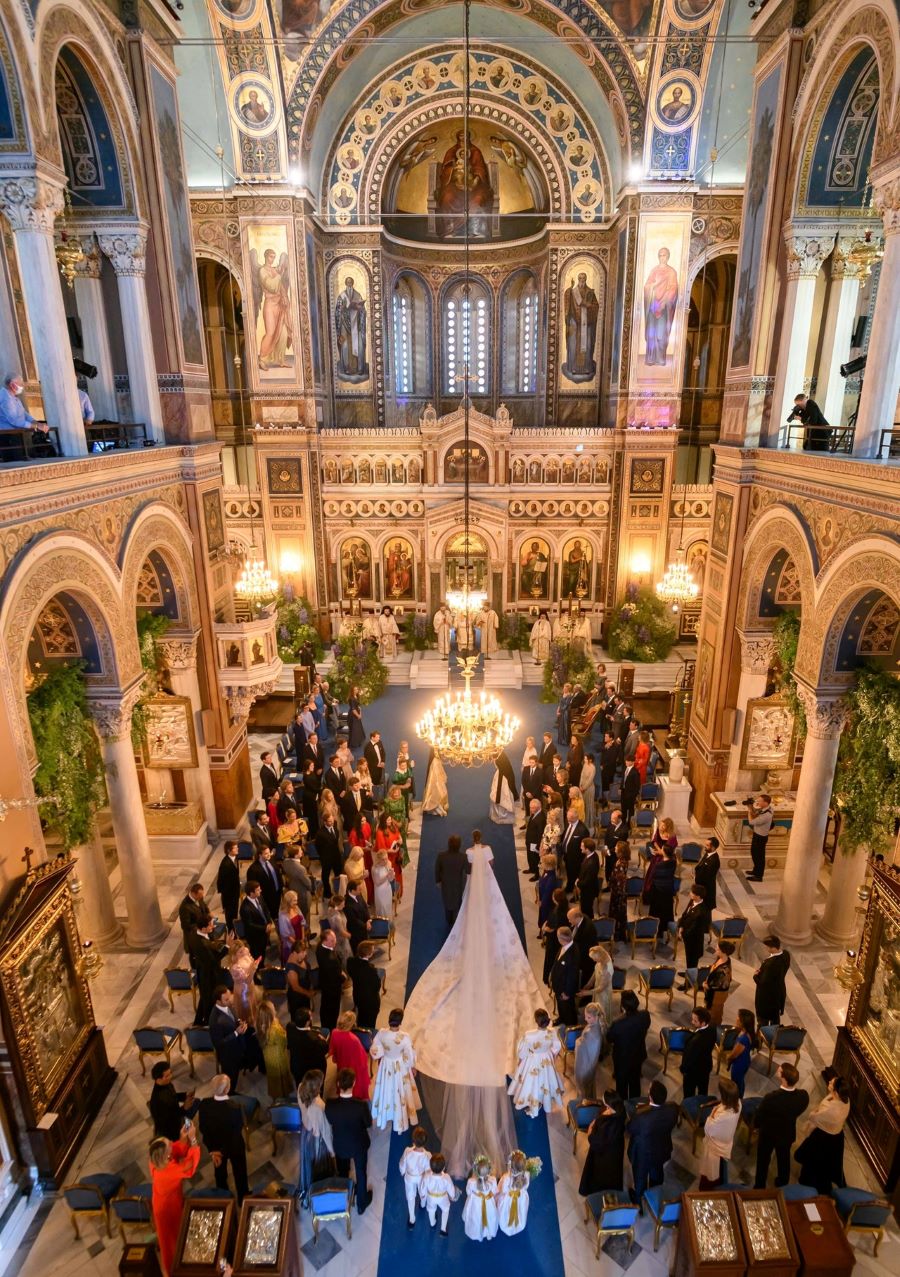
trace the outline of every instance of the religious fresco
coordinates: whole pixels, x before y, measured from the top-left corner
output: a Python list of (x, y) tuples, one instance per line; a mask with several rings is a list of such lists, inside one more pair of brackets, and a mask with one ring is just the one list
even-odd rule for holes
[(318, 289), (318, 278), (316, 270), (315, 241), (311, 231), (307, 230), (305, 236), (306, 278), (310, 325), (310, 333), (313, 377), (316, 389), (322, 386), (323, 379), (322, 341)]
[(383, 563), (384, 597), (399, 601), (415, 599), (414, 552), (411, 543), (404, 537), (390, 537), (384, 546)]
[(880, 94), (880, 78), (877, 60), (867, 45), (857, 52), (842, 71), (816, 129), (811, 129), (803, 159), (801, 179), (801, 211), (827, 212), (836, 208), (845, 210), (862, 208), (867, 191)]
[(265, 132), (276, 122), (276, 107), (274, 97), (268, 85), (258, 77), (250, 76), (234, 82), (231, 87), (232, 95), (232, 109), (244, 128), (254, 132)]
[(605, 278), (598, 263), (590, 257), (576, 257), (562, 264), (560, 271), (560, 286), (561, 304), (559, 328), (560, 334), (560, 359), (561, 389), (576, 386), (582, 389), (595, 388), (598, 382), (600, 358), (597, 339), (598, 321), (602, 308)]
[(551, 552), (548, 542), (544, 538), (529, 537), (519, 548), (519, 599), (550, 600), (550, 584)]
[(683, 292), (689, 236), (688, 220), (684, 215), (651, 214), (641, 220), (638, 245), (632, 347), (633, 376), (636, 381), (663, 387), (679, 386), (684, 320)]
[(253, 357), (249, 362), (256, 385), (276, 382), (297, 382), (294, 310), (295, 274), (292, 262), (290, 224), (285, 221), (259, 221), (246, 224), (246, 246), (249, 263), (248, 276), (253, 307), (247, 326)]
[(743, 206), (743, 217), (732, 326), (731, 368), (744, 368), (750, 365), (754, 315), (757, 309), (757, 293), (764, 254), (763, 246), (769, 206), (770, 174), (774, 144), (783, 69), (779, 62), (757, 86), (750, 134), (753, 139)]
[(150, 72), (160, 167), (165, 197), (165, 209), (169, 240), (169, 248), (179, 319), (179, 330), (184, 360), (190, 364), (204, 366), (204, 349), (200, 321), (200, 308), (188, 200), (188, 194), (183, 165), (175, 88), (152, 62)]
[(288, 169), (283, 123), (283, 102), (275, 28), (267, 6), (260, 0), (206, 0), (227, 105), (233, 158), (237, 178), (282, 178)]
[(368, 271), (357, 259), (347, 258), (336, 262), (329, 273), (331, 330), (335, 384), (338, 392), (360, 391), (371, 387), (369, 320), (370, 288)]
[[(465, 475), (466, 455), (464, 444), (460, 443), (448, 449), (444, 459), (444, 481), (448, 483), (463, 483)], [(471, 483), (487, 483), (489, 479), (489, 461), (485, 449), (479, 444), (469, 444), (469, 475)]]
[(570, 595), (577, 599), (585, 598), (591, 594), (593, 566), (593, 551), (590, 542), (582, 538), (576, 537), (567, 541), (563, 546), (562, 559), (561, 597), (568, 598)]
[(716, 0), (674, 0), (674, 10), (677, 17), (682, 21), (688, 23), (697, 22), (709, 16), (714, 8)]
[(702, 96), (700, 84), (695, 76), (683, 70), (676, 70), (662, 79), (658, 86), (653, 104), (653, 116), (655, 124), (665, 132), (679, 132), (689, 127), (699, 115)]
[(346, 598), (357, 597), (370, 600), (373, 596), (372, 562), (370, 547), (366, 541), (358, 537), (353, 537), (342, 542), (339, 553), (339, 565), (342, 596)]

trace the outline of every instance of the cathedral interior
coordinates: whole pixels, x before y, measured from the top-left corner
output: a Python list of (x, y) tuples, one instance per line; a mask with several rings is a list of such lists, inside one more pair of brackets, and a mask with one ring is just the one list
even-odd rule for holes
[[(528, 642), (545, 613), (555, 646), (581, 625), (580, 650), (632, 704), (661, 751), (662, 805), (684, 844), (717, 835), (723, 852), (717, 917), (747, 919), (728, 1016), (751, 1002), (765, 934), (774, 930), (792, 956), (784, 1023), (802, 1030), (801, 1081), (817, 1103), (831, 1065), (850, 1083), (845, 1182), (868, 1195), (870, 1219), (847, 1232), (859, 1273), (900, 1272), (900, 841), (900, 4), (893, 0), (1, 0), (0, 5), (0, 857), (0, 1274), (160, 1272), (152, 1245), (128, 1268), (129, 1234), (107, 1205), (72, 1229), (65, 1186), (110, 1173), (128, 1190), (147, 1181), (149, 1078), (134, 1035), (149, 1025), (187, 1031), (191, 998), (174, 1000), (166, 972), (186, 967), (178, 905), (196, 880), (221, 914), (215, 884), (224, 839), (246, 840), (260, 800), (259, 755), (277, 747), (309, 673), (289, 625), (313, 637), (319, 672), (337, 671), (340, 640), (390, 614), (400, 637), (380, 646), (388, 685), (363, 711), (392, 749), (408, 737), (423, 781), (429, 754), (415, 726), (436, 693), (461, 687), (454, 661), (435, 646), (434, 617), (447, 597), (474, 587), (499, 624), (494, 652), (484, 636), (476, 681), (522, 721), (510, 751), (516, 776), (526, 733), (556, 732), (555, 705), (539, 699), (554, 659)], [(235, 1265), (235, 1273), (381, 1274), (515, 1263), (536, 1274), (824, 1272), (790, 1237), (790, 1261), (704, 1257), (686, 1216), (696, 1178), (696, 1132), (682, 1120), (665, 1186), (684, 1198), (681, 1221), (657, 1239), (645, 1210), (634, 1237), (599, 1237), (577, 1190), (587, 1140), (560, 1112), (536, 1119), (545, 1163), (526, 1232), (476, 1248), (451, 1227), (448, 1249), (408, 1240), (397, 1163), (403, 1140), (372, 1132), (373, 1210), (351, 1230), (296, 1212), (289, 1247), (274, 1266)], [(393, 921), (383, 1019), (415, 980), (435, 889), (429, 847), (455, 829), (412, 812), (405, 898)], [(297, 1140), (271, 1138), (264, 1079), (247, 1137), (252, 1184), (296, 1178)], [(654, 999), (645, 1075), (679, 1088), (659, 1030), (690, 1024), (690, 997)], [(764, 881), (753, 881), (745, 797), (769, 792), (775, 811)], [(513, 910), (537, 973), (543, 962), (531, 882), (518, 879)], [(201, 1090), (218, 1070), (180, 1038), (171, 1060), (179, 1088)], [(632, 608), (666, 598), (664, 651), (646, 628), (622, 649)], [(750, 1128), (740, 1127), (729, 1180), (749, 1185)], [(635, 990), (649, 963), (620, 943), (614, 958)], [(101, 797), (61, 757), (97, 756)], [(776, 1084), (763, 1051), (750, 1074), (754, 1096)], [(271, 582), (267, 605), (240, 587), (254, 572)], [(456, 793), (452, 769), (449, 819), (471, 820)], [(172, 1273), (220, 1272), (185, 1259)]]

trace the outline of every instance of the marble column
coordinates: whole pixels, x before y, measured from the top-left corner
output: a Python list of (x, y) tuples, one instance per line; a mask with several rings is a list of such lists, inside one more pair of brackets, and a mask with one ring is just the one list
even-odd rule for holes
[(214, 794), (210, 773), (208, 754), (203, 734), (201, 713), (203, 708), (197, 669), (197, 643), (199, 635), (195, 635), (166, 637), (156, 642), (156, 649), (168, 673), (171, 686), (176, 695), (187, 697), (192, 705), (194, 730), (197, 744), (198, 768), (183, 769), (186, 796), (200, 805), (208, 825), (210, 840), (218, 841), (217, 823)]
[(55, 219), (63, 207), (64, 177), (35, 171), (30, 174), (0, 178), (0, 209), (8, 220), (13, 234), (22, 288), (47, 422), (58, 428), (61, 451), (66, 456), (86, 455), (87, 449), (61, 289), (62, 283), (55, 254), (54, 233)]
[(853, 329), (856, 315), (862, 271), (857, 263), (851, 261), (847, 255), (852, 240), (839, 240), (831, 259), (831, 291), (821, 350), (818, 399), (824, 415), (831, 425), (839, 427), (842, 418), (846, 381), (840, 372), (840, 366), (849, 359)]
[(807, 718), (807, 733), (780, 899), (774, 929), (787, 945), (804, 945), (812, 939), (814, 902), (840, 739), (847, 713), (845, 702), (835, 695), (813, 690), (798, 680), (797, 687)]
[(97, 367), (97, 376), (88, 382), (88, 391), (97, 419), (118, 421), (118, 412), (108, 326), (100, 278), (101, 255), (94, 236), (90, 235), (81, 239), (85, 257), (79, 266), (74, 286), (78, 315), (81, 327), (84, 359)]
[(816, 278), (824, 260), (832, 250), (833, 240), (812, 238), (789, 224), (784, 230), (787, 258), (787, 276), (782, 313), (781, 335), (767, 442), (769, 446), (777, 446), (796, 395), (804, 391), (812, 326)]
[(736, 710), (734, 732), (731, 745), (725, 791), (730, 792), (752, 786), (751, 773), (740, 768), (743, 734), (748, 702), (765, 694), (768, 672), (774, 660), (774, 643), (770, 634), (747, 634), (739, 632), (741, 647), (741, 675), (736, 701)]
[(863, 382), (853, 453), (858, 456), (878, 457), (881, 430), (890, 428), (894, 420), (900, 384), (900, 342), (897, 337), (897, 317), (900, 312), (900, 174), (895, 174), (892, 179), (881, 184), (874, 183), (874, 203), (883, 216), (885, 237), (874, 311), (867, 350), (868, 360)]
[(817, 935), (827, 944), (844, 948), (855, 945), (860, 933), (860, 916), (857, 911), (861, 903), (856, 891), (866, 878), (867, 858), (865, 850), (859, 846), (850, 854), (839, 844), (835, 852), (824, 913), (814, 928)]
[(106, 783), (128, 917), (125, 938), (133, 948), (146, 949), (154, 946), (167, 935), (159, 904), (155, 874), (147, 832), (131, 734), (132, 711), (139, 692), (133, 690), (116, 700), (108, 701), (90, 698), (89, 705), (99, 735), (106, 773)]
[(135, 223), (115, 229), (114, 233), (98, 233), (97, 238), (101, 249), (111, 262), (117, 278), (123, 337), (126, 354), (133, 417), (135, 421), (146, 423), (148, 438), (164, 444), (165, 440), (145, 280), (147, 229), (143, 224)]
[(99, 833), (95, 824), (89, 842), (73, 849), (72, 853), (77, 862), (76, 875), (81, 884), (80, 907), (77, 914), (82, 940), (91, 939), (101, 948), (116, 941), (122, 936), (122, 929), (116, 917), (112, 892), (105, 858)]

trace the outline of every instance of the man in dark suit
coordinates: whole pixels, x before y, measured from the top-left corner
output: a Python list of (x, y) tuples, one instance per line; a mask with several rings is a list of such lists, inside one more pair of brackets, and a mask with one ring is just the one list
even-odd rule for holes
[(567, 822), (560, 841), (560, 851), (564, 860), (566, 875), (566, 888), (571, 893), (574, 889), (581, 865), (582, 855), (581, 845), (584, 838), (589, 837), (589, 831), (584, 822), (580, 821), (574, 808), (568, 808), (566, 815)]
[(623, 820), (629, 827), (634, 814), (641, 787), (640, 774), (632, 762), (625, 764), (625, 770), (621, 788), (621, 807)]
[(594, 969), (594, 962), (589, 956), (591, 948), (596, 944), (596, 930), (592, 919), (586, 916), (580, 907), (574, 906), (567, 911), (567, 921), (572, 934), (574, 944), (579, 956), (579, 966), (580, 988), (586, 984)]
[(371, 1115), (368, 1102), (354, 1097), (355, 1071), (349, 1068), (339, 1070), (337, 1082), (339, 1093), (337, 1098), (325, 1102), (325, 1113), (332, 1130), (333, 1145), (338, 1176), (348, 1177), (351, 1159), (355, 1168), (357, 1209), (359, 1214), (363, 1214), (372, 1201), (372, 1193), (367, 1186), (367, 1157), (370, 1140)]
[(339, 804), (345, 830), (349, 832), (352, 828), (358, 814), (363, 808), (363, 798), (358, 778), (354, 775), (347, 783), (344, 795)]
[(311, 1011), (306, 1008), (298, 1008), (286, 1029), (291, 1075), (298, 1086), (307, 1072), (319, 1069), (324, 1075), (327, 1071), (328, 1040), (311, 1022)]
[(576, 995), (582, 986), (580, 975), (580, 953), (574, 943), (572, 931), (569, 927), (560, 927), (557, 931), (557, 939), (560, 947), (558, 955), (550, 973), (550, 986), (556, 998), (558, 1022), (571, 1027), (577, 1023)]
[(213, 920), (208, 915), (192, 933), (190, 939), (190, 956), (196, 974), (199, 997), (194, 1022), (197, 1026), (206, 1025), (215, 1000), (215, 991), (222, 983), (224, 974), (221, 965), (221, 960), (228, 952), (227, 944), (218, 944), (212, 940)]
[(241, 884), (238, 862), (238, 842), (229, 839), (224, 845), (224, 853), (218, 869), (216, 885), (221, 901), (227, 929), (232, 932), (239, 909)]
[(271, 751), (265, 751), (260, 755), (261, 765), (259, 772), (262, 799), (265, 803), (278, 792), (279, 778), (279, 770), (274, 761)]
[(298, 763), (301, 758), (307, 739), (307, 734), (306, 729), (302, 721), (302, 708), (297, 710), (293, 721), (290, 728), (290, 735), (292, 740), (294, 756)]
[(620, 808), (614, 808), (610, 814), (610, 822), (605, 831), (604, 838), (606, 847), (605, 862), (605, 874), (607, 886), (609, 886), (616, 861), (616, 847), (620, 841), (628, 841), (629, 827), (623, 819)]
[(272, 918), (262, 897), (261, 883), (247, 880), (245, 895), (240, 908), (240, 919), (243, 925), (246, 943), (253, 958), (265, 958)]
[(268, 849), (273, 855), (277, 844), (268, 813), (264, 811), (258, 814), (256, 823), (251, 826), (251, 841), (254, 852), (258, 853), (264, 849)]
[(333, 815), (328, 815), (320, 826), (315, 839), (316, 849), (320, 859), (324, 899), (329, 900), (331, 893), (331, 875), (339, 876), (342, 870), (343, 858), (341, 840)]
[(754, 1188), (765, 1188), (772, 1154), (776, 1156), (776, 1187), (782, 1187), (790, 1181), (790, 1152), (796, 1137), (796, 1119), (808, 1108), (809, 1098), (807, 1091), (797, 1088), (799, 1073), (796, 1067), (789, 1063), (782, 1063), (777, 1070), (781, 1088), (770, 1092), (763, 1098), (756, 1111), (754, 1125), (759, 1134)]
[(206, 889), (198, 882), (194, 882), (179, 905), (179, 920), (182, 932), (184, 952), (190, 954), (190, 939), (193, 932), (210, 913), (204, 899)]
[(279, 788), (279, 794), (276, 804), (276, 811), (279, 822), (286, 820), (288, 810), (299, 811), (302, 804), (302, 795), (295, 787), (293, 782), (289, 779), (283, 781)]
[(353, 999), (359, 1026), (372, 1029), (376, 1027), (381, 1001), (381, 977), (377, 969), (373, 966), (372, 961), (376, 946), (372, 941), (364, 940), (359, 946), (355, 954), (347, 960), (347, 973), (352, 981)]
[(320, 1020), (323, 1027), (333, 1030), (336, 1026), (339, 1017), (341, 1000), (344, 984), (344, 971), (339, 957), (335, 951), (336, 937), (331, 929), (323, 930), (317, 950), (320, 995)]
[(716, 836), (706, 839), (700, 859), (694, 867), (694, 883), (705, 888), (705, 902), (711, 913), (716, 908), (717, 896), (717, 879), (720, 869), (719, 840)]
[(539, 764), (543, 772), (545, 783), (552, 779), (554, 773), (553, 760), (556, 753), (556, 747), (553, 743), (551, 734), (546, 732), (543, 735), (541, 749), (539, 756)]
[(770, 933), (762, 941), (768, 953), (752, 977), (756, 983), (755, 1010), (758, 1025), (778, 1024), (784, 1011), (786, 1000), (786, 976), (791, 961), (789, 953), (782, 950), (779, 936)]
[(641, 1010), (637, 994), (632, 990), (626, 989), (621, 992), (622, 1015), (616, 1018), (607, 1030), (607, 1040), (611, 1045), (615, 1088), (623, 1100), (640, 1096), (642, 1066), (647, 1057), (646, 1039), (651, 1023), (649, 1011)]
[(708, 1094), (709, 1079), (712, 1068), (713, 1052), (716, 1046), (716, 1027), (712, 1025), (709, 1011), (704, 1006), (693, 1008), (691, 1019), (692, 1032), (685, 1046), (681, 1060), (681, 1072), (683, 1076), (683, 1098)]
[(338, 804), (346, 791), (346, 780), (337, 754), (332, 754), (329, 760), (329, 767), (323, 772), (322, 783), (322, 789), (330, 789)]
[(601, 788), (604, 795), (608, 793), (613, 783), (621, 761), (622, 755), (620, 743), (613, 733), (607, 730), (604, 735), (604, 741), (601, 752)]
[(649, 1086), (649, 1106), (638, 1108), (626, 1128), (630, 1137), (629, 1157), (632, 1167), (634, 1182), (631, 1200), (641, 1203), (645, 1188), (663, 1183), (664, 1168), (672, 1154), (672, 1132), (678, 1120), (678, 1106), (667, 1101), (667, 1089), (660, 1080), (654, 1080)]
[(817, 403), (803, 393), (795, 395), (794, 406), (786, 420), (790, 423), (797, 418), (806, 428), (804, 433), (803, 450), (827, 451), (829, 449), (832, 431), (828, 422)]
[(588, 920), (593, 918), (596, 901), (600, 893), (601, 865), (594, 838), (584, 838), (582, 845), (582, 861), (577, 880), (578, 899), (581, 910)]
[(364, 756), (368, 765), (374, 788), (378, 791), (375, 795), (377, 799), (382, 796), (385, 777), (385, 769), (386, 757), (385, 748), (381, 740), (381, 734), (377, 731), (372, 731), (364, 749)]
[(226, 1075), (230, 1083), (230, 1090), (236, 1090), (238, 1077), (245, 1060), (247, 1023), (238, 1018), (233, 1003), (233, 993), (223, 984), (215, 989), (215, 1004), (210, 1013), (208, 1027), (220, 1072)]
[(531, 754), (523, 767), (521, 775), (521, 789), (526, 805), (532, 799), (541, 799), (544, 780), (543, 770), (539, 764), (536, 754)]
[(638, 721), (632, 717), (628, 723), (628, 728), (623, 745), (623, 756), (626, 761), (633, 762), (639, 742), (640, 730)]
[(469, 868), (467, 857), (461, 849), (461, 841), (459, 836), (451, 835), (448, 839), (447, 849), (438, 854), (435, 864), (435, 882), (440, 888), (448, 929), (453, 927), (461, 905)]
[(315, 774), (321, 778), (325, 767), (325, 759), (324, 750), (319, 741), (317, 733), (313, 733), (308, 739), (302, 755), (302, 767), (297, 769), (305, 771), (306, 763), (313, 761)]
[(218, 1188), (228, 1190), (227, 1170), (230, 1162), (238, 1205), (249, 1192), (244, 1134), (244, 1113), (240, 1104), (229, 1098), (229, 1077), (219, 1074), (212, 1079), (213, 1095), (201, 1101), (199, 1108), (199, 1126), (202, 1139), (211, 1155), (215, 1170), (215, 1183)]
[(705, 889), (695, 882), (691, 888), (689, 902), (678, 921), (677, 927), (684, 945), (686, 968), (690, 969), (699, 967), (703, 953), (705, 942), (705, 937), (711, 926), (710, 912), (705, 902)]
[(264, 846), (257, 853), (247, 871), (246, 884), (257, 883), (261, 886), (264, 900), (271, 919), (276, 918), (279, 913), (282, 885), (279, 871), (272, 859), (272, 849)]
[(356, 953), (361, 943), (367, 939), (370, 923), (368, 907), (362, 899), (359, 893), (360, 883), (348, 881), (344, 909), (352, 952)]
[(537, 881), (539, 877), (540, 861), (540, 846), (546, 826), (546, 817), (539, 797), (534, 797), (530, 800), (528, 809), (529, 815), (525, 831), (525, 841), (527, 864), (527, 869), (522, 871), (528, 873), (533, 881)]
[(172, 1079), (172, 1069), (168, 1061), (158, 1061), (152, 1066), (151, 1074), (153, 1085), (148, 1107), (154, 1126), (154, 1136), (164, 1137), (174, 1142), (180, 1138), (184, 1122), (192, 1117), (199, 1106), (194, 1097), (194, 1091), (176, 1092)]

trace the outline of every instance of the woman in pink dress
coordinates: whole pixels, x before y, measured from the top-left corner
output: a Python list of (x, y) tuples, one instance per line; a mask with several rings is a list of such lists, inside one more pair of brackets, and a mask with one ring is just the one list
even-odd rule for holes
[(305, 920), (298, 904), (298, 894), (294, 891), (285, 891), (283, 895), (277, 921), (281, 950), (282, 965), (286, 963), (296, 941), (302, 938), (305, 931)]
[(253, 958), (247, 945), (243, 941), (239, 941), (233, 946), (229, 970), (233, 981), (233, 992), (235, 1008), (239, 1017), (244, 1019), (250, 1024), (254, 1024), (257, 999), (253, 979), (262, 959)]

